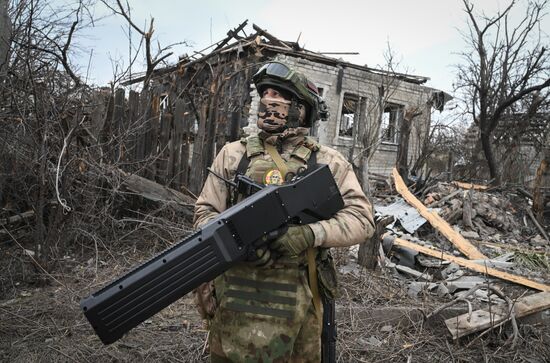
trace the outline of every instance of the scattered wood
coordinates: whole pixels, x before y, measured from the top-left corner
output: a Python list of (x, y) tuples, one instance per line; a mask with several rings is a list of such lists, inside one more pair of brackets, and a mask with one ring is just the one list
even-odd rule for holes
[(218, 43), (214, 49), (215, 50), (221, 49), (222, 48), (233, 38), (239, 40), (240, 36), (239, 38), (238, 34), (241, 30), (242, 31), (247, 24), (248, 23), (248, 19), (247, 19), (237, 27), (234, 29), (228, 31), (227, 33), (227, 37)]
[(416, 208), (419, 212), (434, 228), (440, 232), (467, 257), (471, 259), (486, 259), (487, 257), (480, 252), (477, 248), (457, 232), (440, 216), (436, 213), (431, 211), (409, 191), (395, 167), (393, 170), (393, 175), (397, 191), (407, 202)]
[(185, 206), (191, 206), (195, 204), (195, 199), (176, 190), (166, 187), (148, 179), (132, 174), (127, 173), (119, 169), (114, 170), (122, 177), (122, 184), (131, 191), (145, 198), (153, 201), (168, 202), (173, 202)]
[(533, 195), (523, 188), (517, 187), (519, 188), (516, 188), (517, 193), (524, 196), (525, 197), (530, 198), (528, 199), (533, 199)]
[(271, 42), (275, 45), (290, 50), (292, 50), (292, 48), (288, 46), (288, 45), (269, 33), (265, 30), (260, 28), (260, 27), (255, 24), (253, 24), (253, 29), (260, 35), (264, 36)]
[(475, 262), (462, 258), (447, 254), (441, 251), (438, 251), (428, 247), (422, 246), (400, 238), (395, 238), (394, 244), (403, 247), (409, 248), (414, 250), (440, 259), (449, 261), (476, 272), (489, 275), (495, 277), (518, 284), (542, 291), (550, 291), (550, 286), (530, 280), (524, 277), (512, 274), (481, 265)]
[(33, 210), (29, 210), (29, 211), (24, 212), (14, 216), (2, 219), (0, 219), (0, 226), (8, 225), (11, 224), (15, 223), (28, 219), (32, 218), (35, 214)]
[(488, 186), (462, 182), (457, 181), (453, 181), (452, 184), (460, 188), (465, 189), (472, 189), (482, 191), (484, 191), (488, 189)]
[(481, 241), (480, 243), (488, 247), (495, 249), (502, 249), (506, 251), (515, 251), (520, 252), (526, 254), (546, 254), (546, 252), (545, 251), (537, 250), (532, 248), (528, 248), (521, 246), (516, 246), (508, 244), (503, 243), (489, 242)]
[(398, 271), (402, 272), (411, 276), (415, 278), (416, 279), (427, 281), (432, 281), (434, 277), (427, 273), (423, 273), (412, 268), (405, 266), (397, 264), (391, 262), (387, 262), (385, 267), (394, 268)]
[(531, 209), (526, 209), (527, 213), (537, 228), (547, 241), (550, 241), (549, 237), (545, 230), (542, 227), (538, 221), (535, 217)]
[[(445, 319), (445, 324), (452, 335), (454, 340), (475, 332), (487, 329), (492, 329), (499, 326), (508, 321), (513, 317), (509, 312), (507, 306), (491, 306), (490, 311), (486, 309), (482, 309), (474, 311), (470, 314), (466, 313), (453, 318)], [(550, 308), (550, 292), (541, 292), (531, 295), (522, 297), (515, 301), (513, 305), (513, 311), (516, 318), (523, 317)]]
[(435, 208), (439, 207), (443, 205), (448, 201), (452, 199), (462, 192), (463, 191), (459, 189), (455, 191), (440, 199), (440, 200), (433, 203), (428, 206), (431, 208)]
[[(544, 185), (544, 175), (547, 174), (548, 166), (550, 159), (550, 153), (546, 151), (544, 154), (545, 157), (542, 159), (540, 164), (536, 171), (536, 175), (533, 188), (533, 203), (532, 210), (534, 216), (538, 222), (543, 223), (544, 203), (544, 193), (542, 192), (542, 188)], [(546, 237), (547, 241), (549, 239)]]
[(471, 189), (469, 190), (464, 192), (463, 198), (462, 217), (463, 224), (467, 229), (471, 231), (475, 229), (472, 223), (472, 191)]

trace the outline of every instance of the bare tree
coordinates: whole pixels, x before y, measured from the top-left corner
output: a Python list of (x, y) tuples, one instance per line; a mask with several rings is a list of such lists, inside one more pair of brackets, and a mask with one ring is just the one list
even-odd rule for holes
[[(154, 18), (150, 17), (148, 28), (144, 27), (142, 28), (137, 25), (131, 16), (131, 8), (128, 2), (124, 4), (120, 0), (116, 0), (116, 4), (111, 4), (111, 2), (107, 0), (101, 0), (103, 4), (113, 11), (113, 13), (124, 18), (128, 24), (129, 28), (128, 34), (130, 51), (130, 63), (127, 69), (123, 74), (124, 75), (129, 72), (139, 53), (139, 50), (143, 47), (145, 62), (145, 73), (143, 77), (143, 89), (148, 89), (155, 68), (173, 54), (173, 52), (168, 52), (175, 44), (171, 44), (161, 48), (159, 43), (157, 49), (156, 54), (153, 53), (152, 45), (154, 30)], [(141, 36), (140, 41), (135, 53), (135, 55), (132, 59), (131, 53), (132, 47), (131, 28)], [(177, 44), (188, 44), (184, 41)]]
[(494, 150), (494, 132), (503, 116), (518, 110), (522, 100), (534, 92), (543, 91), (550, 86), (550, 61), (545, 43), (545, 39), (540, 27), (548, 1), (527, 1), (524, 15), (516, 25), (511, 23), (511, 13), (517, 2), (513, 0), (505, 9), (492, 16), (475, 13), (473, 4), (467, 0), (463, 0), (465, 11), (468, 17), (468, 31), (464, 36), (468, 48), (462, 54), (464, 63), (457, 66), (458, 78), (456, 85), (457, 90), (462, 90), (468, 113), (472, 115), (480, 130), (480, 138), (483, 152), (487, 161), (489, 172), (494, 184), (501, 184), (501, 172)]
[[(406, 165), (408, 160), (408, 142), (410, 133), (415, 118), (422, 114), (424, 105), (408, 105), (404, 108), (400, 107), (394, 115), (395, 119), (393, 123), (384, 124), (384, 115), (387, 109), (395, 106), (392, 102), (396, 93), (402, 85), (403, 79), (409, 77), (406, 73), (398, 72), (399, 61), (389, 43), (384, 53), (385, 65), (381, 67), (382, 71), (375, 75), (376, 79), (376, 87), (373, 88), (374, 92), (368, 96), (369, 102), (360, 97), (357, 101), (355, 107), (353, 139), (349, 157), (350, 161), (357, 169), (363, 190), (369, 192), (369, 163), (381, 144), (386, 141), (393, 143), (405, 144), (399, 147), (401, 161), (401, 165)], [(385, 226), (378, 226), (378, 233), (371, 238), (370, 243), (364, 243), (360, 246), (358, 255), (360, 264), (372, 269), (376, 267), (380, 235)], [(406, 135), (400, 135), (403, 131)], [(404, 116), (407, 120), (403, 120)]]
[(6, 65), (8, 60), (8, 53), (11, 35), (11, 21), (8, 15), (8, 0), (0, 0), (0, 78), (1, 75), (7, 67)]

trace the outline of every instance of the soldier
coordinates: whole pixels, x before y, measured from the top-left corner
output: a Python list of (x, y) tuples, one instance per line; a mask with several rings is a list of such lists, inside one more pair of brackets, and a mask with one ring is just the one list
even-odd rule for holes
[[(257, 249), (257, 258), (237, 265), (214, 280), (214, 295), (207, 285), (198, 290), (198, 298), (203, 316), (209, 319), (210, 330), (209, 341), (212, 362), (254, 361), (269, 362), (320, 362), (321, 344), (322, 308), (319, 303), (318, 291), (329, 297), (334, 297), (336, 288), (336, 276), (328, 248), (350, 246), (364, 242), (373, 234), (374, 226), (370, 203), (364, 194), (349, 162), (337, 151), (320, 144), (307, 136), (309, 129), (326, 109), (316, 87), (301, 74), (278, 62), (270, 62), (261, 67), (252, 79), (261, 98), (257, 124), (261, 133), (224, 146), (212, 164), (213, 171), (227, 179), (233, 179), (236, 173), (243, 173), (262, 184), (280, 184), (316, 163), (327, 164), (333, 174), (346, 205), (332, 219), (304, 225), (293, 225), (283, 234), (268, 242), (267, 248)], [(229, 207), (233, 199), (225, 183), (210, 174), (196, 203), (194, 225), (198, 228)], [(310, 282), (317, 271), (318, 281)]]

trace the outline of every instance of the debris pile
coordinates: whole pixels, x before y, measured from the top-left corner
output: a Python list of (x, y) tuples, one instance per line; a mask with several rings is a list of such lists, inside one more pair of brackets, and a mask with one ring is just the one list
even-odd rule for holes
[[(454, 305), (463, 305), (467, 312), (444, 320), (453, 340), (483, 330), (476, 339), (509, 322), (512, 330), (509, 341), (514, 347), (519, 339), (516, 319), (550, 309), (550, 244), (547, 233), (531, 212), (527, 192), (491, 190), (487, 187), (473, 184), (439, 182), (424, 188), (415, 195), (405, 185), (398, 173), (394, 168), (393, 177), (398, 195), (385, 196), (376, 200), (375, 205), (378, 221), (388, 215), (394, 217), (394, 221), (387, 226), (381, 242), (379, 261), (383, 271), (389, 271), (406, 285), (408, 297), (419, 299), (428, 295), (437, 297), (444, 301), (440, 307), (430, 312), (424, 311), (427, 319), (439, 314), (443, 310)], [(543, 325), (547, 330), (550, 326), (547, 318)]]

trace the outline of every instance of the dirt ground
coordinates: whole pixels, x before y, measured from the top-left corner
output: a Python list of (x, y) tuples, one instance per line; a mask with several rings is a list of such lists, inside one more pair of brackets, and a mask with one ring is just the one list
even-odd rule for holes
[[(117, 362), (151, 361), (168, 362), (208, 362), (208, 355), (205, 343), (207, 332), (195, 309), (191, 297), (185, 297), (134, 329), (126, 336), (112, 345), (104, 346), (94, 334), (79, 308), (79, 300), (119, 275), (153, 252), (128, 246), (86, 259), (76, 259), (68, 255), (58, 263), (57, 273), (50, 276), (46, 284), (33, 282), (31, 271), (37, 270), (18, 245), (3, 245), (0, 272), (0, 360), (7, 362)], [(439, 316), (425, 322), (417, 317), (399, 319), (390, 324), (383, 319), (373, 318), (373, 312), (385, 309), (415, 310), (428, 313), (446, 301), (428, 294), (421, 294), (420, 298), (408, 297), (403, 281), (385, 272), (372, 272), (352, 268), (340, 276), (342, 297), (337, 301), (338, 329), (337, 362), (344, 362), (546, 362), (550, 362), (550, 326), (538, 323), (520, 323), (520, 342), (513, 350), (506, 342), (511, 330), (507, 327), (476, 339), (476, 334), (456, 342), (451, 339)]]

